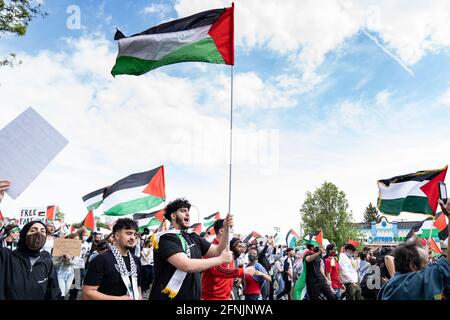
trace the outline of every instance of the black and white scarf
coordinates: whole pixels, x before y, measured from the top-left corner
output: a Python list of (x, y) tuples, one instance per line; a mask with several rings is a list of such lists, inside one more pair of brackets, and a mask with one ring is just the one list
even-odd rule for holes
[[(111, 245), (111, 251), (113, 254), (117, 263), (116, 267), (121, 276), (127, 290), (127, 294), (135, 300), (140, 299), (139, 291), (137, 282), (138, 278), (136, 265), (133, 257), (130, 251), (128, 254), (130, 259), (130, 263), (131, 271), (128, 271), (124, 260), (122, 256), (116, 246)], [(132, 279), (130, 284), (130, 275)]]

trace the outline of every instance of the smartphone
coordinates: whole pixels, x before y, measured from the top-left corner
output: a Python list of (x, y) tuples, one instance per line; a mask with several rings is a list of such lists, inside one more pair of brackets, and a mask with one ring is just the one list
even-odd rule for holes
[(439, 192), (440, 198), (444, 203), (444, 205), (447, 201), (448, 197), (447, 198), (447, 193), (446, 184), (443, 182), (439, 182)]

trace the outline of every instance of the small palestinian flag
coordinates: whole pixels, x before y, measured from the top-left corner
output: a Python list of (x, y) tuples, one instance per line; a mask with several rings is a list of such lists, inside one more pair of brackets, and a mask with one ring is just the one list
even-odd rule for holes
[(406, 241), (407, 240), (415, 235), (416, 235), (416, 238), (426, 238), (426, 239), (430, 238), (430, 232), (432, 238), (438, 238), (439, 236), (439, 230), (433, 226), (433, 219), (430, 217), (420, 222), (413, 226), (409, 232), (406, 237)]
[(302, 239), (304, 243), (312, 245), (316, 247), (321, 247), (322, 245), (323, 240), (322, 229), (321, 231), (316, 234), (317, 235), (311, 234), (310, 234)]
[(203, 224), (205, 228), (208, 228), (212, 226), (215, 222), (216, 221), (220, 219), (220, 213), (218, 212), (215, 213), (210, 215), (204, 218), (205, 222)]
[(292, 248), (296, 247), (297, 242), (300, 238), (298, 234), (292, 229), (287, 233), (286, 237), (286, 241), (287, 245), (288, 248)]
[(200, 234), (202, 231), (202, 224), (200, 223), (196, 223), (194, 224), (189, 227), (189, 231), (187, 232), (191, 233), (194, 232), (200, 235)]
[(254, 231), (248, 235), (243, 241), (245, 243), (251, 243), (251, 242), (256, 240), (262, 237), (260, 234)]
[(89, 211), (87, 214), (87, 215), (83, 221), (82, 226), (89, 230), (89, 231), (93, 232), (96, 230), (95, 227), (95, 223), (93, 211)]
[(234, 4), (231, 8), (215, 9), (195, 14), (191, 16), (158, 25), (140, 33), (127, 37), (117, 29), (114, 39), (118, 41), (119, 50), (115, 65), (111, 72), (113, 76), (121, 74), (140, 75), (162, 66), (183, 62), (204, 62), (218, 64), (234, 65)]
[(113, 184), (112, 186), (108, 187), (105, 193), (103, 203), (104, 214), (111, 216), (120, 216), (150, 209), (157, 206), (165, 201), (164, 167), (162, 166), (146, 172), (133, 174)]
[(164, 209), (149, 213), (139, 213), (133, 214), (133, 220), (137, 222), (139, 228), (139, 232), (142, 233), (143, 232), (145, 228), (151, 229), (152, 228), (158, 227), (164, 220)]
[(53, 221), (55, 217), (55, 215), (56, 207), (54, 206), (48, 206), (46, 212), (46, 217), (48, 221)]
[(447, 165), (444, 169), (421, 171), (378, 181), (379, 192), (378, 205), (380, 211), (385, 214), (398, 215), (402, 212), (420, 213), (425, 214), (434, 215), (437, 208), (439, 197), (439, 191), (438, 182), (444, 182), (447, 170)]
[(101, 188), (86, 195), (82, 197), (84, 204), (88, 211), (97, 209), (103, 201), (103, 197), (104, 193), (106, 190), (106, 188)]

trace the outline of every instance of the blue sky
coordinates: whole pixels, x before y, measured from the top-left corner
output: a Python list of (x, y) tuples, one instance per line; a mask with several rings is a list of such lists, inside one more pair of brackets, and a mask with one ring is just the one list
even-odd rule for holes
[[(286, 230), (298, 227), (298, 212), (306, 192), (313, 190), (325, 181), (333, 182), (346, 192), (355, 221), (360, 221), (365, 206), (377, 199), (376, 180), (415, 171), (442, 167), (448, 163), (449, 154), (446, 139), (450, 130), (447, 121), (450, 117), (450, 3), (446, 1), (294, 1), (236, 1), (235, 129), (235, 169), (233, 177), (233, 206), (238, 232), (249, 233), (252, 225), (259, 233), (272, 233), (274, 225)], [(107, 183), (113, 182), (126, 175), (166, 164), (168, 199), (186, 195), (199, 208), (201, 217), (227, 209), (227, 153), (229, 98), (229, 66), (195, 63), (178, 64), (161, 68), (141, 77), (120, 76), (115, 79), (109, 74), (117, 51), (113, 38), (116, 26), (127, 35), (140, 32), (156, 24), (204, 10), (230, 5), (228, 1), (179, 0), (175, 1), (69, 1), (43, 0), (43, 7), (49, 14), (46, 18), (33, 20), (25, 37), (1, 36), (0, 55), (15, 51), (24, 63), (14, 69), (0, 68), (0, 95), (6, 99), (1, 108), (0, 127), (5, 125), (30, 105), (49, 119), (71, 142), (20, 198), (4, 200), (2, 211), (16, 216), (20, 207), (57, 203), (67, 214), (67, 221), (79, 221), (85, 216), (81, 196)], [(73, 30), (67, 28), (67, 8), (72, 5), (80, 8), (82, 28)], [(411, 219), (417, 218), (406, 214), (400, 218)]]

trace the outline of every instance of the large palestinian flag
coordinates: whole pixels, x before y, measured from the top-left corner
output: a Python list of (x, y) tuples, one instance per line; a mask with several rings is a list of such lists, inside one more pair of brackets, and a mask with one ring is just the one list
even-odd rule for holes
[(287, 233), (286, 238), (287, 247), (290, 248), (295, 248), (298, 240), (300, 239), (299, 235), (292, 229)]
[(86, 195), (82, 197), (84, 204), (88, 211), (97, 209), (103, 201), (103, 197), (104, 193), (106, 190), (106, 188), (101, 188)]
[(430, 217), (420, 222), (413, 226), (409, 232), (406, 237), (406, 241), (410, 238), (415, 235), (417, 239), (418, 238), (423, 238), (427, 239), (431, 237), (432, 238), (438, 238), (440, 230), (435, 227), (434, 224), (433, 219)]
[(111, 72), (113, 76), (121, 74), (140, 75), (162, 66), (183, 62), (206, 62), (210, 63), (234, 65), (234, 4), (231, 8), (215, 9), (195, 14), (191, 16), (158, 25), (140, 33), (127, 37), (117, 29), (114, 39), (118, 41), (119, 50), (115, 65)]
[(399, 215), (402, 212), (420, 213), (433, 215), (436, 213), (439, 197), (439, 193), (438, 182), (444, 182), (447, 170), (447, 165), (444, 169), (421, 171), (378, 181), (379, 192), (378, 205), (380, 211), (385, 214)]
[(309, 244), (314, 246), (317, 247), (322, 247), (323, 241), (323, 234), (321, 229), (315, 236), (314, 234), (310, 234), (304, 237), (302, 240), (305, 244)]
[(139, 228), (139, 232), (143, 232), (145, 228), (151, 229), (160, 226), (161, 224), (164, 220), (164, 209), (162, 209), (157, 211), (149, 213), (139, 213), (133, 214), (133, 220), (137, 222)]
[(258, 233), (254, 231), (248, 235), (243, 241), (245, 243), (251, 243), (251, 242), (256, 240), (260, 238), (262, 238), (262, 236)]
[(215, 221), (219, 220), (220, 218), (220, 212), (216, 212), (206, 217), (204, 217), (204, 222), (203, 224), (205, 228), (208, 228), (214, 225)]
[(105, 193), (103, 203), (104, 214), (112, 216), (120, 216), (138, 212), (141, 211), (148, 210), (161, 204), (165, 199), (164, 167), (162, 166), (152, 170), (140, 173), (133, 174), (113, 184), (112, 186), (108, 187)]

